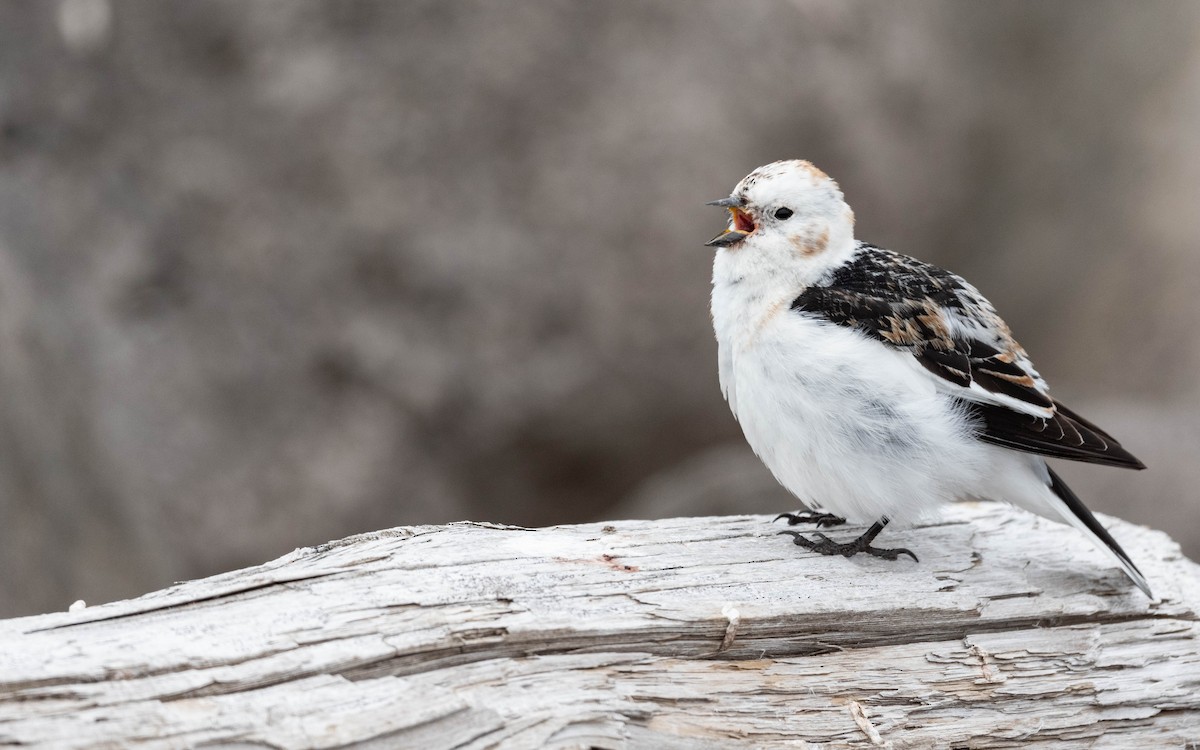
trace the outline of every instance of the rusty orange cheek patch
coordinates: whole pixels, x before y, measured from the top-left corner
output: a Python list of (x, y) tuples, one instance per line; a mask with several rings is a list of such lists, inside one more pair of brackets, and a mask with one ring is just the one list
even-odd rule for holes
[(828, 228), (816, 236), (804, 235), (790, 237), (790, 241), (799, 253), (806, 256), (815, 256), (825, 251), (828, 246), (830, 233)]

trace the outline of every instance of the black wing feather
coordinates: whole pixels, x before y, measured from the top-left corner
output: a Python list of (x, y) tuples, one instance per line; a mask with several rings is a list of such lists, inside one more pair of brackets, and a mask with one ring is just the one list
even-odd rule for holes
[(950, 311), (963, 319), (995, 318), (981, 323), (981, 330), (987, 330), (990, 323), (998, 336), (1008, 338), (1007, 330), (986, 301), (956, 274), (896, 253), (864, 244), (852, 260), (834, 271), (826, 282), (809, 287), (792, 302), (792, 310), (815, 313), (836, 324), (854, 328), (883, 343), (910, 351), (926, 369), (956, 385), (968, 388), (972, 382), (993, 393), (1007, 396), (1041, 409), (1052, 409), (1052, 403), (1026, 371), (1015, 363), (1013, 353), (971, 336), (952, 333), (945, 314)]
[(969, 387), (972, 381), (971, 364), (969, 356), (958, 350), (951, 350), (945, 351), (932, 349), (918, 358), (920, 364), (936, 375), (964, 388)]
[(825, 282), (811, 286), (792, 302), (792, 310), (813, 314), (838, 325), (853, 328), (889, 346), (910, 351), (925, 368), (946, 381), (968, 389), (973, 382), (994, 394), (1001, 394), (1053, 412), (1048, 418), (1034, 417), (997, 404), (957, 399), (979, 427), (978, 438), (985, 442), (1039, 455), (1140, 470), (1145, 465), (1120, 445), (1112, 436), (1046, 395), (1029, 373), (1015, 361), (1014, 351), (1025, 357), (998, 317), (984, 324), (994, 323), (1001, 328), (999, 344), (1010, 343), (1009, 352), (977, 338), (951, 332), (940, 312), (945, 309), (964, 317), (995, 316), (994, 310), (976, 291), (952, 273), (908, 257), (865, 244), (851, 261), (835, 270)]
[(975, 420), (979, 426), (978, 438), (982, 441), (1022, 451), (1051, 457), (1130, 469), (1144, 469), (1145, 465), (1104, 431), (1079, 418), (1070, 410), (1055, 401), (1056, 411), (1049, 419), (1042, 419), (1019, 413), (1001, 406), (962, 400), (962, 406)]

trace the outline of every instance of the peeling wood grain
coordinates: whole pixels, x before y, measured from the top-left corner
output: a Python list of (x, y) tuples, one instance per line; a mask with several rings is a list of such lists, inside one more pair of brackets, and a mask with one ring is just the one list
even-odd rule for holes
[(0, 746), (181, 748), (209, 744), (289, 748), (330, 747), (513, 748), (540, 747), (665, 748), (1099, 748), (1184, 747), (1200, 738), (1200, 642), (1198, 570), (1164, 534), (1114, 521), (1114, 532), (1146, 572), (1160, 600), (1150, 603), (1072, 531), (996, 504), (969, 504), (949, 509), (941, 521), (894, 534), (891, 543), (919, 550), (921, 564), (813, 556), (778, 538), (768, 516), (612, 522), (537, 530), (476, 523), (394, 529), (300, 550), (262, 566), (174, 586), (140, 598), (74, 611), (0, 622)]

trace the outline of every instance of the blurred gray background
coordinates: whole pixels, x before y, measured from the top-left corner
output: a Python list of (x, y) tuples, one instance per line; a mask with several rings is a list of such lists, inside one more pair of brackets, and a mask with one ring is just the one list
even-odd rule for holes
[(1071, 464), (1062, 471), (1092, 507), (1169, 530), (1196, 556), (1200, 542), (1200, 2), (692, 2), (688, 3), (0, 0), (0, 615), (17, 615), (129, 596), (178, 580), (263, 561), (297, 547), (380, 527), (471, 518), (534, 525), (617, 517), (783, 510), (795, 506), (748, 450), (718, 391), (708, 305), (711, 252), (702, 245), (724, 222), (704, 201), (723, 196), (750, 169), (778, 158), (807, 157), (838, 179), (858, 216), (859, 237), (948, 266), (971, 279), (998, 305), (1061, 399), (1113, 431), (1152, 468), (1142, 474)]

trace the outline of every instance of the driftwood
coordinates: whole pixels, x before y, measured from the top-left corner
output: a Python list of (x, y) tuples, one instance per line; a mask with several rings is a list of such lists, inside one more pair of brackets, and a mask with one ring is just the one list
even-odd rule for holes
[(1191, 748), (1200, 736), (1199, 570), (1165, 534), (1106, 519), (1147, 575), (1160, 599), (1151, 603), (1077, 533), (1020, 512), (987, 503), (950, 508), (941, 522), (887, 533), (887, 543), (914, 548), (922, 562), (822, 557), (795, 547), (764, 516), (624, 521), (533, 530), (475, 523), (393, 529), (294, 552), (268, 564), (93, 608), (0, 622), (0, 746), (175, 748), (210, 744), (247, 747), (600, 748), (1008, 747)]

